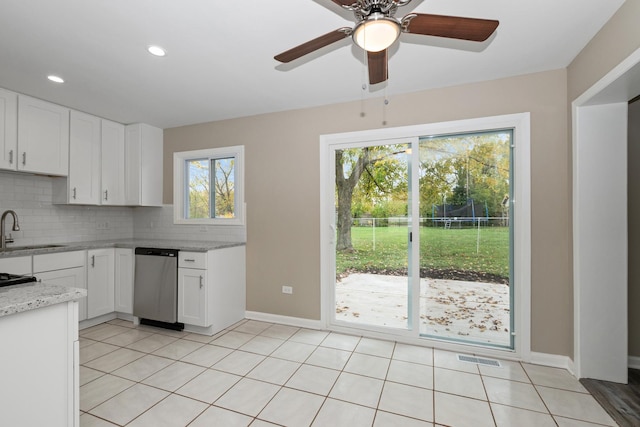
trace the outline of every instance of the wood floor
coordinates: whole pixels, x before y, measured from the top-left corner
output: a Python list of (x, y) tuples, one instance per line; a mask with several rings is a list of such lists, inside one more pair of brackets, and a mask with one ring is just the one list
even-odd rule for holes
[(640, 370), (629, 369), (629, 383), (625, 385), (611, 382), (588, 379), (581, 379), (580, 381), (583, 385), (596, 399), (616, 422), (622, 427), (633, 426), (635, 427), (640, 426)]

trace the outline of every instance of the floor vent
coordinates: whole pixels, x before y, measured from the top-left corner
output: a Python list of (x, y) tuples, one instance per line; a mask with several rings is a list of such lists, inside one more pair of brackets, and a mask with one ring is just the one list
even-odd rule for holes
[(496, 367), (502, 367), (499, 361), (494, 359), (490, 359), (464, 355), (458, 354), (457, 357), (459, 361), (464, 362), (473, 363), (487, 366)]

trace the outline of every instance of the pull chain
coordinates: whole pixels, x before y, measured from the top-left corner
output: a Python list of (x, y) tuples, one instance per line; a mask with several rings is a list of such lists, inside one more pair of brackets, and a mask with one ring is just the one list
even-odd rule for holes
[(363, 118), (366, 116), (365, 109), (365, 92), (367, 88), (366, 80), (367, 76), (367, 55), (365, 50), (363, 48), (363, 64), (361, 76), (362, 85), (361, 98), (361, 108), (360, 117)]
[(387, 94), (387, 86), (385, 86), (384, 91), (383, 107), (382, 116), (382, 125), (385, 126), (387, 125), (387, 105), (389, 104), (389, 100)]

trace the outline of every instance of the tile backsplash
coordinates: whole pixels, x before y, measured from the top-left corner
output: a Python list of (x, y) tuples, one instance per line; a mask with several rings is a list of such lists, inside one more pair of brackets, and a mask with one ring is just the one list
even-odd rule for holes
[(32, 175), (22, 173), (0, 172), (0, 213), (10, 209), (14, 210), (18, 216), (21, 230), (16, 232), (11, 231), (13, 220), (9, 215), (6, 220), (6, 234), (11, 233), (15, 241), (11, 246), (20, 246), (37, 244), (68, 243), (81, 241), (104, 240), (135, 238), (148, 239), (152, 238), (208, 241), (246, 241), (246, 227), (193, 226), (173, 224), (173, 206), (167, 205), (160, 208), (58, 205), (52, 204), (52, 178), (44, 176)]
[(161, 207), (138, 207), (134, 208), (134, 237), (138, 239), (158, 239), (181, 240), (204, 241), (246, 242), (246, 226), (219, 226), (197, 225), (177, 225), (173, 223), (173, 205), (165, 205)]

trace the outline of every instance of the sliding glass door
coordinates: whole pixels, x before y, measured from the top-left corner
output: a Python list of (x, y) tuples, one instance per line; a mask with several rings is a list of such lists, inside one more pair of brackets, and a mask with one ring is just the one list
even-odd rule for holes
[[(387, 139), (367, 139), (368, 133), (337, 137), (323, 148), (323, 222), (330, 234), (322, 237), (325, 314), (329, 326), (365, 330), (397, 336), (477, 345), (500, 350), (515, 350), (519, 341), (528, 352), (530, 276), (530, 238), (528, 136), (528, 114), (482, 119), (402, 129), (410, 137)], [(517, 135), (522, 145), (520, 156), (515, 155)], [(516, 210), (515, 202), (518, 195), (521, 201)]]
[(335, 150), (335, 288), (335, 320), (351, 324), (386, 328), (409, 329), (411, 300), (409, 266), (410, 206), (410, 142), (396, 142), (360, 145)]
[(512, 347), (512, 323), (513, 301), (511, 289), (512, 244), (510, 201), (512, 197), (511, 150), (512, 130), (424, 137), (419, 141), (420, 257), (420, 334), (425, 336), (504, 347)]

